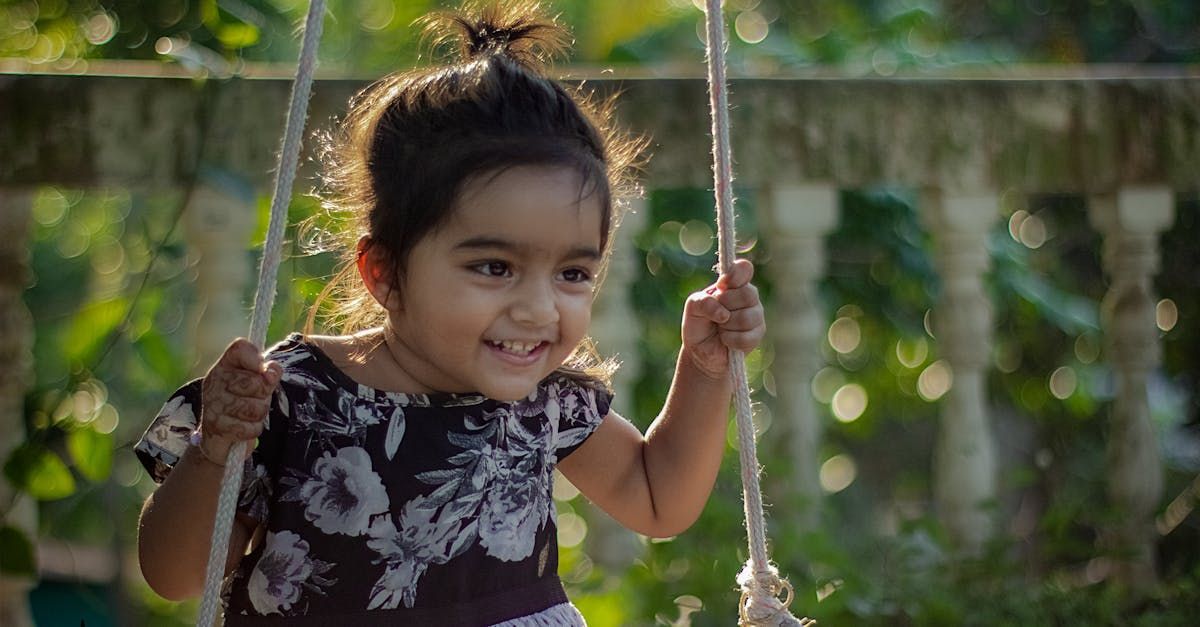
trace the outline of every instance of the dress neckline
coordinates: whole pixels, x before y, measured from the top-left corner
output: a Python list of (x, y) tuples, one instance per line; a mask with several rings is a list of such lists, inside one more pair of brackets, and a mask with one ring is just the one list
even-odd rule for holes
[(354, 392), (357, 397), (366, 400), (403, 406), (448, 407), (475, 405), (490, 401), (496, 403), (502, 403), (479, 393), (461, 393), (445, 392), (411, 393), (382, 390), (359, 382), (348, 374), (321, 348), (306, 338), (302, 333), (294, 332), (286, 338), (285, 343), (293, 343), (309, 353), (322, 366), (328, 377), (334, 381), (338, 387)]

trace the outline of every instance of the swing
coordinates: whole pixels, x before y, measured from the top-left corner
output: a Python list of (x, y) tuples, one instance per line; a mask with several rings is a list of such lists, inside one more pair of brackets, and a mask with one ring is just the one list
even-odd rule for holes
[[(742, 592), (739, 604), (739, 625), (758, 627), (807, 627), (816, 623), (810, 619), (796, 619), (786, 609), (794, 597), (791, 585), (779, 575), (767, 554), (764, 516), (751, 407), (743, 353), (731, 350), (730, 364), (734, 385), (744, 506), (749, 542), (749, 559), (737, 577)], [(249, 340), (262, 348), (275, 296), (286, 216), (298, 161), (325, 8), (325, 0), (311, 0), (306, 18), (299, 61), (293, 85), (273, 193), (269, 222), (256, 289)], [(712, 121), (715, 190), (718, 226), (718, 259), (721, 272), (730, 272), (736, 257), (733, 210), (731, 156), (724, 56), (724, 28), (720, 0), (706, 0), (708, 80)], [(216, 617), (222, 578), (242, 475), (245, 441), (232, 446), (225, 465), (205, 577), (205, 585), (197, 622), (198, 627), (211, 627)]]

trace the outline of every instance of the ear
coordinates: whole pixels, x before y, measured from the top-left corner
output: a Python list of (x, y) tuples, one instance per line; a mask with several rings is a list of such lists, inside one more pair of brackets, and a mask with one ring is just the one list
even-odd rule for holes
[(389, 257), (382, 248), (368, 236), (364, 236), (358, 241), (356, 263), (361, 280), (368, 291), (379, 304), (389, 311), (398, 311), (402, 308), (402, 304), (395, 269)]

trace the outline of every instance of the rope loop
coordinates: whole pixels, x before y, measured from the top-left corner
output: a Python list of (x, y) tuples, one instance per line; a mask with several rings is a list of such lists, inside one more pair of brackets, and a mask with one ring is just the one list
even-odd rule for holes
[[(755, 597), (753, 592), (743, 589), (739, 605), (739, 627), (750, 627), (761, 624), (765, 621), (769, 624), (776, 624), (783, 619), (794, 598), (794, 590), (790, 583), (781, 579), (779, 587), (765, 589), (770, 593), (766, 598), (771, 600), (763, 603), (762, 597)], [(765, 616), (761, 615), (760, 608), (769, 609), (769, 614)], [(786, 596), (781, 600), (778, 595), (782, 592)]]
[(780, 577), (777, 570), (773, 564), (769, 564), (764, 568), (755, 568), (748, 562), (736, 578), (742, 589), (739, 605), (739, 625), (745, 627), (761, 625), (774, 625), (787, 624), (786, 619), (790, 617), (788, 609), (794, 598), (794, 589), (788, 581)]

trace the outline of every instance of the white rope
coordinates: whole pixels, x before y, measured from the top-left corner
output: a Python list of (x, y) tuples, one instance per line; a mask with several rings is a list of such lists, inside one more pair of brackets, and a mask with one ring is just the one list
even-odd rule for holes
[[(729, 360), (735, 391), (736, 418), (744, 504), (750, 557), (737, 579), (743, 591), (739, 606), (740, 624), (755, 626), (796, 626), (813, 624), (807, 619), (799, 620), (789, 613), (787, 607), (793, 596), (791, 585), (779, 577), (777, 570), (768, 558), (765, 524), (751, 404), (743, 352), (730, 349)], [(718, 227), (718, 263), (722, 273), (730, 272), (736, 259), (735, 222), (733, 208), (731, 152), (725, 66), (724, 24), (720, 0), (707, 0), (706, 16), (708, 76), (713, 139), (714, 179)]]
[[(267, 235), (260, 266), (249, 340), (260, 348), (264, 346), (272, 307), (275, 299), (278, 267), (282, 256), (283, 238), (292, 189), (298, 164), (316, 60), (316, 55), (324, 18), (324, 0), (311, 0), (306, 19), (299, 61), (292, 89), (283, 142), (278, 163)], [(197, 621), (197, 627), (211, 627), (216, 619), (228, 549), (242, 479), (246, 442), (239, 442), (231, 448), (225, 465), (206, 570), (204, 591)]]

